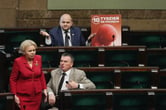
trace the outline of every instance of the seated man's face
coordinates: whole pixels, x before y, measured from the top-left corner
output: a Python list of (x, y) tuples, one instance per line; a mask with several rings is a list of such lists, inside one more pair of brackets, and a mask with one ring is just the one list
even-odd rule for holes
[(60, 60), (60, 67), (63, 71), (64, 72), (68, 71), (73, 65), (73, 63), (70, 57), (68, 56), (62, 56)]
[(63, 15), (60, 20), (60, 25), (63, 30), (67, 30), (71, 28), (72, 24), (73, 24), (72, 19), (69, 15)]

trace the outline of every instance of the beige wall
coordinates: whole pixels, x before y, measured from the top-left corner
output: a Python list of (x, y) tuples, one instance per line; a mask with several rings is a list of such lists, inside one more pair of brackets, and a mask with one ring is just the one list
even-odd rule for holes
[(122, 16), (122, 25), (126, 26), (130, 26), (131, 30), (156, 30), (165, 31), (166, 29), (166, 10), (143, 10), (145, 9), (137, 10), (131, 10), (123, 9), (115, 10), (111, 9), (101, 10), (47, 10), (47, 0), (0, 0), (2, 1), (0, 5), (0, 17), (2, 22), (0, 23), (0, 27), (3, 28), (16, 28), (14, 27), (21, 28), (45, 28), (52, 27), (56, 25), (58, 25), (59, 16), (64, 13), (70, 13), (73, 17), (75, 25), (83, 27), (89, 27), (90, 25), (90, 15), (93, 14), (121, 14)]
[(0, 26), (1, 28), (6, 27), (15, 27), (16, 25), (16, 15), (17, 5), (17, 1), (15, 0), (0, 0)]

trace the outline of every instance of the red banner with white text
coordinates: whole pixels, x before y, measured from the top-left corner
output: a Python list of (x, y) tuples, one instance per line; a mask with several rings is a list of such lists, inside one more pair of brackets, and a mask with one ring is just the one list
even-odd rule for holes
[(113, 15), (91, 15), (91, 33), (96, 35), (92, 38), (91, 45), (92, 46), (121, 46), (122, 42), (121, 33), (121, 16), (120, 14), (117, 14)]

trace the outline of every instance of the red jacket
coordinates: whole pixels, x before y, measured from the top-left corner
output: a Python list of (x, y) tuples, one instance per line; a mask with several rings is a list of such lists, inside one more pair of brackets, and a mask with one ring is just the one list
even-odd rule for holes
[(44, 74), (42, 71), (42, 60), (40, 55), (35, 55), (32, 66), (32, 68), (31, 69), (25, 57), (26, 56), (22, 56), (15, 59), (14, 62), (12, 70), (10, 77), (10, 88), (11, 92), (15, 94), (19, 93), (24, 94), (32, 94), (42, 92), (43, 89), (46, 89), (46, 83), (45, 79)]

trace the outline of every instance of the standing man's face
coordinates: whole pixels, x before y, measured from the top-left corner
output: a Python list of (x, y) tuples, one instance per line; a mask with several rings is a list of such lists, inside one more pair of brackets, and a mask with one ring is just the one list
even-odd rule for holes
[(63, 30), (67, 30), (71, 28), (72, 24), (73, 24), (71, 16), (69, 14), (65, 14), (61, 16), (60, 21), (60, 25)]

